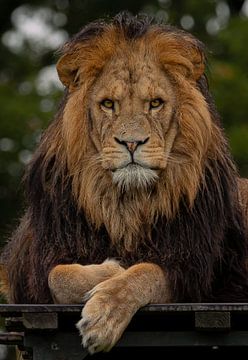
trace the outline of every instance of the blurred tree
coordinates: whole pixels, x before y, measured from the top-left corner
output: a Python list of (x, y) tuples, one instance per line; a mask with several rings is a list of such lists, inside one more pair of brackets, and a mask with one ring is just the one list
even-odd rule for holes
[(210, 88), (213, 93), (225, 127), (230, 138), (233, 154), (239, 166), (242, 175), (248, 175), (248, 126), (247, 122), (248, 106), (248, 50), (245, 45), (248, 38), (248, 0), (201, 0), (134, 0), (36, 0), (23, 2), (15, 0), (2, 0), (0, 18), (1, 39), (0, 46), (0, 97), (1, 103), (0, 126), (0, 235), (0, 242), (4, 240), (12, 229), (13, 223), (19, 215), (24, 204), (22, 194), (21, 178), (24, 166), (28, 162), (42, 131), (53, 117), (62, 89), (57, 79), (54, 65), (56, 61), (55, 52), (70, 35), (76, 32), (86, 23), (97, 18), (109, 16), (126, 9), (134, 13), (146, 12), (163, 21), (173, 24), (191, 32), (207, 44), (209, 51), (209, 70)]

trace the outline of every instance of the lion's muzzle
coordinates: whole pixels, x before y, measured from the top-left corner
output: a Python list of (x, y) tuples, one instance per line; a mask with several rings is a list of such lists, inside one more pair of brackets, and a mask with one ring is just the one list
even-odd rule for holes
[(132, 155), (133, 155), (137, 148), (142, 145), (146, 143), (149, 139), (149, 137), (144, 138), (146, 139), (126, 140), (120, 139), (116, 137), (114, 137), (115, 141), (119, 144), (124, 145), (131, 154)]

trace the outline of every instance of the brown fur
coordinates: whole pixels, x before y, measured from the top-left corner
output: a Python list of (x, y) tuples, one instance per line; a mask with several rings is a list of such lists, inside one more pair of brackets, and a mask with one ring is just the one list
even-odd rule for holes
[[(121, 14), (108, 23), (100, 21), (88, 25), (65, 45), (57, 67), (60, 78), (66, 87), (64, 99), (55, 119), (45, 133), (27, 170), (26, 177), (28, 209), (2, 256), (4, 268), (9, 285), (7, 293), (8, 301), (20, 303), (80, 302), (84, 295), (87, 302), (78, 325), (85, 346), (92, 352), (110, 349), (117, 341), (135, 312), (142, 306), (150, 302), (187, 301), (248, 301), (247, 266), (247, 227), (248, 191), (247, 181), (239, 178), (231, 157), (219, 118), (208, 90), (205, 73), (205, 57), (203, 45), (191, 35), (168, 26), (152, 24), (149, 19)], [(103, 104), (105, 99), (113, 101), (114, 106), (111, 110)], [(161, 104), (155, 108), (151, 107), (152, 100), (161, 99)], [(107, 257), (117, 259), (121, 265), (112, 260), (105, 261)]]
[(238, 181), (239, 195), (239, 199), (243, 214), (244, 214), (244, 219), (246, 227), (247, 229), (248, 227), (248, 188), (248, 179), (241, 178), (241, 180), (239, 177)]

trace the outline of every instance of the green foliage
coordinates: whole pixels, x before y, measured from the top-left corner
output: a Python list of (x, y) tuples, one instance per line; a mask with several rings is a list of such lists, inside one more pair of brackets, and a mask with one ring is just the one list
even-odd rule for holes
[(248, 52), (246, 47), (246, 43), (248, 38), (248, 18), (237, 16), (231, 19), (226, 28), (219, 32), (218, 36), (216, 36), (215, 43), (213, 47), (216, 51), (217, 56), (212, 58), (211, 89), (215, 99), (230, 141), (231, 149), (233, 155), (240, 170), (241, 175), (248, 176), (248, 80)]
[[(2, 34), (0, 46), (0, 96), (1, 102), (0, 127), (0, 234), (3, 242), (24, 207), (21, 179), (24, 167), (29, 160), (43, 130), (52, 118), (62, 91), (55, 79), (55, 70), (50, 66), (56, 63), (55, 51), (66, 38), (77, 31), (86, 23), (97, 18), (114, 14), (119, 11), (127, 9), (134, 13), (147, 11), (163, 21), (181, 27), (191, 32), (206, 44), (210, 54), (209, 61), (209, 78), (210, 86), (229, 138), (232, 152), (242, 175), (248, 176), (248, 54), (248, 17), (241, 11), (245, 1), (203, 0), (177, 0), (88, 0), (84, 1), (66, 0), (27, 1), (24, 6), (21, 1), (12, 1), (4, 0), (5, 5), (1, 7), (1, 22)], [(43, 38), (38, 29), (43, 23)]]

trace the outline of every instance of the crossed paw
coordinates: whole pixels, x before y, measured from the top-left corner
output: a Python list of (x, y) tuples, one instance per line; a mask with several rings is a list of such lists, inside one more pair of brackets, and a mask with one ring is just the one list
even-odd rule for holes
[(131, 320), (135, 312), (138, 310), (139, 306), (135, 300), (129, 285), (119, 276), (106, 280), (94, 287), (86, 296), (87, 301), (82, 311), (82, 319), (76, 324), (82, 336), (82, 344), (92, 354), (101, 351), (109, 351), (116, 343), (120, 338), (122, 334)]
[(159, 275), (157, 267), (151, 264), (143, 264), (135, 265), (126, 270), (119, 265), (115, 260), (108, 259), (101, 264), (95, 265), (87, 265), (83, 266), (79, 264), (58, 265), (53, 268), (49, 275), (48, 282), (51, 293), (55, 303), (82, 303), (82, 300), (87, 302), (82, 311), (82, 319), (76, 324), (82, 336), (82, 340), (83, 346), (91, 353), (102, 351), (109, 351), (118, 341), (137, 310), (142, 306), (154, 299), (159, 299), (153, 294), (160, 293), (164, 285), (164, 275)]

